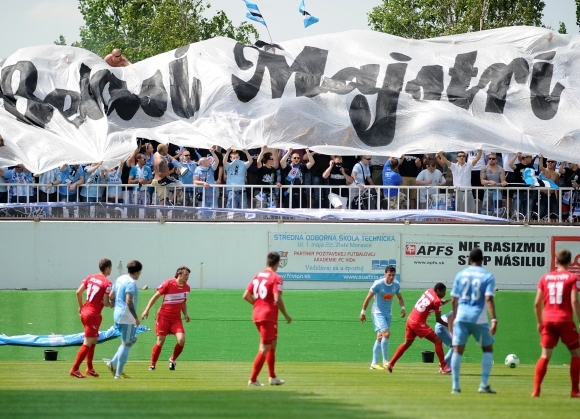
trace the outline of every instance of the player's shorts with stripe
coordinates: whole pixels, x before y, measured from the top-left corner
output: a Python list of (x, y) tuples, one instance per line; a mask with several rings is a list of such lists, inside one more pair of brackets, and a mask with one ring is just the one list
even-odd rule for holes
[(372, 313), (372, 317), (374, 326), (375, 328), (375, 332), (380, 332), (391, 329), (390, 328), (391, 320), (391, 315), (387, 316), (381, 313)]
[(99, 334), (99, 329), (102, 322), (102, 315), (87, 315), (81, 314), (81, 321), (84, 327), (84, 336), (87, 338), (98, 338)]
[(486, 323), (479, 324), (459, 321), (455, 321), (453, 325), (453, 335), (452, 342), (453, 346), (466, 345), (468, 339), (471, 334), (474, 338), (479, 346), (485, 347), (491, 345), (495, 341), (494, 337), (490, 334), (489, 325)]
[(273, 321), (263, 321), (259, 322), (254, 322), (260, 334), (261, 343), (265, 345), (270, 345), (273, 341), (277, 339), (277, 333), (278, 331), (277, 326), (277, 322)]
[(185, 333), (185, 332), (181, 318), (170, 318), (158, 315), (156, 321), (156, 336), (167, 336), (168, 334)]
[(452, 344), (452, 338), (447, 327), (444, 326), (439, 323), (438, 322), (435, 326), (435, 331), (436, 335), (440, 338), (444, 345), (449, 346), (453, 345)]
[(436, 334), (430, 326), (424, 323), (413, 323), (407, 322), (406, 326), (405, 337), (405, 341), (414, 341), (417, 336), (422, 339), (425, 338), (432, 341), (436, 338)]
[(126, 344), (128, 343), (132, 344), (135, 343), (136, 339), (136, 328), (135, 324), (116, 324), (117, 329), (118, 328), (122, 342)]
[(580, 348), (580, 337), (574, 322), (542, 322), (541, 341), (541, 346), (549, 349), (554, 348), (557, 344), (560, 338), (570, 351)]

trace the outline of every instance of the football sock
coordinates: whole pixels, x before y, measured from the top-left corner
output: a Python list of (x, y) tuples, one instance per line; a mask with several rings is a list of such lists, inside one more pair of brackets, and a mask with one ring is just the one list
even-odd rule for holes
[(269, 377), (271, 378), (275, 378), (276, 377), (275, 370), (275, 350), (271, 348), (266, 354), (266, 361), (269, 373)]
[(452, 381), (452, 389), (459, 390), (460, 388), (459, 383), (459, 379), (461, 363), (462, 355), (458, 354), (460, 353), (453, 352), (451, 359)]
[(111, 359), (110, 364), (114, 366), (117, 366), (122, 349), (124, 345), (122, 344), (121, 344), (115, 354), (113, 358)]
[(446, 364), (450, 365), (451, 361), (451, 359), (453, 352), (453, 347), (450, 347), (450, 348), (445, 356), (445, 360)]
[(383, 362), (387, 362), (388, 360), (388, 350), (389, 340), (383, 337), (380, 344), (382, 354), (383, 358)]
[(177, 344), (176, 344), (174, 348), (174, 350), (171, 358), (174, 362), (183, 350), (184, 346)]
[(483, 353), (482, 362), (481, 387), (485, 387), (484, 388), (488, 386), (488, 382), (492, 367), (493, 361), (493, 353), (491, 352), (485, 352)]
[(571, 357), (570, 373), (572, 385), (572, 392), (580, 392), (579, 386), (580, 376), (580, 357)]
[(381, 342), (377, 340), (375, 340), (373, 348), (373, 355), (371, 365), (373, 365), (377, 364), (381, 353)]
[(397, 349), (393, 357), (390, 361), (390, 365), (393, 366), (396, 362), (405, 352), (407, 348), (406, 347), (404, 343), (397, 348)]
[(159, 358), (161, 353), (162, 347), (157, 344), (156, 343), (153, 347), (152, 352), (151, 365), (154, 366), (155, 366)]
[(87, 369), (92, 370), (94, 369), (93, 364), (94, 352), (96, 347), (96, 343), (89, 347), (89, 349), (86, 359)]
[(252, 373), (251, 378), (250, 376), (250, 381), (255, 382), (261, 370), (266, 359), (266, 355), (263, 354), (259, 351), (254, 361)]
[(534, 393), (539, 393), (540, 391), (542, 382), (546, 374), (548, 365), (548, 358), (540, 357), (536, 364), (535, 370), (534, 381)]
[(83, 344), (77, 353), (72, 369), (74, 371), (79, 370), (80, 365), (87, 355), (87, 352), (88, 354), (90, 348), (87, 346)]
[(435, 347), (435, 351), (441, 365), (441, 368), (445, 368), (446, 364), (444, 357), (442, 342), (437, 340), (434, 343)]
[(124, 371), (124, 367), (128, 360), (129, 352), (131, 347), (123, 345), (121, 349), (121, 353), (120, 353), (118, 362), (117, 367), (116, 375), (120, 376), (122, 375)]

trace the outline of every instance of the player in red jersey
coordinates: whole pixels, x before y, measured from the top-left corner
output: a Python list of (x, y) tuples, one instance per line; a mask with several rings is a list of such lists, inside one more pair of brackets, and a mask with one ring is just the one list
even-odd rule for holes
[[(102, 317), (101, 313), (104, 306), (111, 307), (109, 296), (111, 290), (112, 282), (106, 277), (111, 274), (112, 266), (112, 262), (108, 259), (102, 259), (99, 263), (100, 274), (90, 275), (83, 280), (76, 293), (81, 321), (84, 326), (84, 340), (83, 344), (77, 353), (74, 363), (69, 373), (72, 376), (79, 378), (86, 378), (79, 370), (80, 365), (86, 357), (87, 368), (85, 373), (94, 377), (100, 376), (94, 369), (92, 363), (96, 344), (97, 344)], [(86, 289), (88, 298), (83, 306), (82, 297)]]
[(437, 283), (433, 289), (429, 289), (424, 292), (415, 305), (407, 320), (406, 325), (405, 342), (398, 347), (392, 359), (385, 365), (385, 369), (391, 373), (396, 362), (413, 343), (416, 337), (424, 338), (434, 343), (435, 347), (435, 351), (440, 361), (440, 368), (439, 372), (443, 374), (449, 374), (451, 371), (444, 359), (444, 354), (441, 340), (427, 323), (428, 316), (434, 311), (436, 317), (436, 321), (446, 327), (448, 327), (448, 323), (441, 319), (441, 306), (450, 300), (442, 300), (446, 293), (446, 286), (442, 283)]
[(266, 269), (256, 274), (243, 294), (244, 299), (253, 305), (253, 320), (260, 334), (260, 344), (258, 353), (254, 361), (252, 373), (248, 385), (253, 386), (263, 386), (257, 379), (265, 361), (267, 363), (269, 374), (269, 384), (274, 385), (282, 385), (285, 381), (276, 377), (275, 370), (275, 354), (277, 338), (278, 311), (282, 312), (287, 322), (291, 323), (292, 319), (286, 311), (282, 298), (283, 280), (276, 272), (279, 266), (280, 260), (279, 254), (275, 252), (270, 252), (267, 257), (267, 265)]
[(567, 346), (571, 354), (570, 371), (572, 386), (571, 397), (578, 398), (580, 394), (579, 384), (580, 378), (580, 336), (574, 320), (574, 313), (580, 321), (580, 304), (578, 300), (578, 293), (580, 285), (579, 277), (567, 270), (571, 262), (571, 252), (563, 248), (556, 255), (557, 266), (556, 270), (542, 276), (539, 282), (535, 303), (535, 309), (538, 331), (541, 335), (541, 342), (542, 352), (535, 369), (534, 388), (531, 397), (540, 397), (541, 384), (546, 373), (548, 364), (552, 354), (553, 348), (557, 345), (559, 338)]
[(177, 270), (174, 278), (164, 281), (157, 289), (157, 291), (150, 300), (141, 316), (142, 319), (147, 319), (150, 310), (159, 297), (163, 295), (163, 302), (157, 313), (156, 326), (157, 341), (152, 350), (151, 364), (149, 370), (153, 371), (156, 367), (156, 363), (161, 353), (163, 345), (168, 334), (175, 334), (177, 341), (173, 353), (169, 360), (169, 370), (175, 370), (177, 357), (181, 354), (185, 343), (185, 332), (181, 317), (181, 312), (184, 315), (186, 322), (190, 322), (190, 316), (188, 315), (186, 301), (190, 292), (190, 287), (187, 283), (190, 273), (190, 269), (185, 266), (181, 266)]

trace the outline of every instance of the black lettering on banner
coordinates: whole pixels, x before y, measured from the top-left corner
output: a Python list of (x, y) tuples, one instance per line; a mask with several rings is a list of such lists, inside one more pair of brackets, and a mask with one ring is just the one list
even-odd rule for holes
[[(430, 66), (423, 66), (417, 74), (415, 79), (406, 83), (405, 92), (411, 94), (415, 100), (441, 100), (441, 94), (444, 89), (444, 76), (443, 67), (439, 65), (434, 65)], [(423, 92), (423, 97), (421, 97), (421, 88)]]
[(189, 78), (188, 57), (186, 54), (189, 48), (189, 44), (176, 50), (174, 56), (178, 59), (169, 63), (170, 81), (170, 93), (173, 111), (180, 117), (185, 118), (191, 118), (200, 108), (201, 103), (202, 87), (201, 81), (193, 76), (192, 80), (191, 93), (189, 87)]
[[(347, 94), (356, 89), (363, 94), (367, 95), (374, 94), (379, 90), (376, 86), (380, 69), (380, 65), (376, 64), (363, 65), (360, 69), (353, 67), (348, 67), (340, 70), (330, 78), (324, 79), (320, 88), (321, 93), (329, 92), (341, 95)], [(355, 78), (356, 82), (350, 82)]]
[(550, 120), (555, 116), (558, 110), (561, 94), (565, 87), (558, 82), (550, 94), (550, 87), (553, 74), (553, 64), (546, 62), (552, 60), (555, 56), (556, 52), (550, 52), (538, 55), (533, 59), (546, 61), (542, 62), (538, 62), (534, 63), (532, 71), (532, 77), (530, 85), (530, 97), (532, 109), (537, 118), (543, 120)]

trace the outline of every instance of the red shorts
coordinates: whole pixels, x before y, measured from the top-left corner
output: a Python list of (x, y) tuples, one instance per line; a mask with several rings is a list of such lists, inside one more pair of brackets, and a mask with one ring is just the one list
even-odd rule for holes
[(99, 334), (99, 328), (101, 324), (102, 320), (102, 315), (87, 315), (81, 314), (81, 321), (84, 326), (84, 336), (87, 338), (98, 338)]
[(580, 336), (577, 330), (575, 323), (571, 321), (572, 322), (545, 322), (542, 324), (541, 341), (541, 347), (549, 349), (553, 348), (557, 345), (559, 338), (567, 346), (569, 350), (574, 350), (580, 348)]
[(264, 321), (260, 322), (254, 322), (260, 334), (260, 338), (261, 338), (260, 342), (265, 345), (269, 345), (273, 343), (273, 341), (277, 340), (277, 322), (273, 321)]
[(406, 326), (405, 337), (405, 341), (414, 341), (416, 337), (422, 338), (426, 338), (432, 342), (436, 338), (436, 334), (430, 326), (426, 324), (412, 323), (407, 322)]
[(167, 336), (168, 334), (185, 333), (185, 332), (181, 318), (177, 318), (173, 319), (161, 316), (157, 316), (156, 321), (156, 336)]

